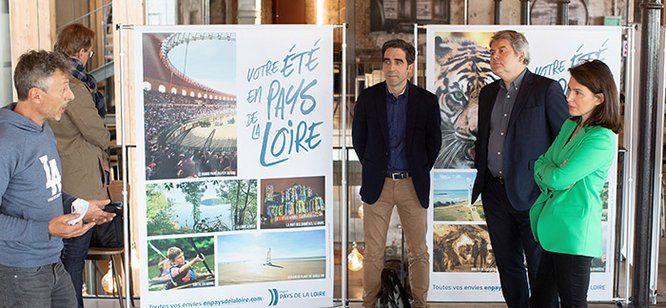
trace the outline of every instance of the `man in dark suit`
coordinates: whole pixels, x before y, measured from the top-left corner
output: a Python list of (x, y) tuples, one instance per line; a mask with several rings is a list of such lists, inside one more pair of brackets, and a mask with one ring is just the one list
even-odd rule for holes
[(478, 171), (473, 190), (473, 203), (480, 193), (492, 246), (499, 272), (503, 295), (509, 307), (529, 307), (529, 290), (524, 264), (526, 257), (530, 283), (534, 282), (542, 249), (535, 241), (530, 229), (529, 210), (540, 193), (533, 176), (533, 165), (536, 159), (546, 151), (557, 135), (561, 126), (568, 116), (568, 107), (559, 82), (531, 73), (526, 67), (530, 60), (527, 41), (522, 34), (511, 30), (496, 32), (490, 41), (491, 70), (502, 79), (485, 86), (481, 91), (479, 97), (478, 134), (475, 146), (475, 166)]
[(434, 164), (441, 145), (440, 119), (439, 110), (435, 95), (408, 82), (407, 78), (412, 75), (415, 55), (414, 47), (405, 41), (396, 39), (387, 42), (382, 46), (383, 62), (383, 71), (386, 81), (362, 91), (356, 103), (352, 130), (353, 144), (362, 166), (362, 185), (360, 193), (364, 204), (364, 225), (366, 252), (364, 263), (364, 307), (374, 307), (380, 288), (380, 282), (387, 232), (393, 207), (397, 205), (408, 248), (410, 284), (415, 307), (425, 307), (429, 280), (429, 256), (425, 239), (427, 227), (427, 210), (429, 203), (430, 171)]

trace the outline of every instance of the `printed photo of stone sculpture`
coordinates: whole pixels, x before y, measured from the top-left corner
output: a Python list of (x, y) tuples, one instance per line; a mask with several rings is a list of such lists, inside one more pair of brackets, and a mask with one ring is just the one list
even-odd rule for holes
[(284, 178), (276, 179), (267, 179), (261, 180), (261, 229), (321, 226), (325, 225), (325, 177), (320, 176), (318, 177)]
[(463, 225), (435, 224), (433, 238), (433, 272), (493, 272), (497, 271), (495, 260), (493, 255), (488, 232), (486, 225), (471, 225), (467, 224)]

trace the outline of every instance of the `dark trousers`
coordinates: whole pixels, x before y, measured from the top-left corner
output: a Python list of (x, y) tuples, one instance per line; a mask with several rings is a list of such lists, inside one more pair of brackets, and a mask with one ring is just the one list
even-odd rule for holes
[(91, 229), (80, 237), (72, 238), (63, 240), (64, 246), (61, 255), (61, 260), (66, 270), (70, 275), (75, 290), (79, 308), (83, 308), (82, 288), (83, 282), (83, 271), (85, 263), (85, 259), (87, 255), (90, 242), (92, 235), (92, 229)]
[(11, 267), (0, 265), (0, 308), (28, 307), (29, 308), (68, 308), (75, 307), (76, 303), (76, 299), (69, 274), (65, 270), (62, 264), (59, 262), (57, 263), (36, 267), (25, 268)]
[[(509, 308), (528, 308), (530, 301), (529, 297), (528, 274), (530, 283), (534, 283), (542, 250), (533, 237), (530, 226), (529, 211), (518, 211), (512, 207), (506, 194), (505, 187), (499, 179), (489, 176), (481, 193), (484, 211), (494, 255), (498, 269), (503, 295)], [(526, 273), (524, 262), (526, 257), (528, 272)]]
[(592, 257), (581, 256), (557, 253), (544, 251), (541, 258), (538, 274), (535, 282), (532, 294), (532, 307), (542, 307), (546, 308), (553, 307), (559, 307), (556, 303), (559, 295), (561, 307), (570, 308), (582, 308), (587, 307), (587, 295), (590, 279), (590, 270)]

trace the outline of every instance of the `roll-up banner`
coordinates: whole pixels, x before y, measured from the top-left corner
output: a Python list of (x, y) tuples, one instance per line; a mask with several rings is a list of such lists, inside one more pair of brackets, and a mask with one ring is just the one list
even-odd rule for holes
[(134, 27), (135, 51), (137, 147), (138, 205), (141, 300), (146, 307), (320, 307), (333, 305), (332, 186), (333, 26), (178, 26), (174, 27)]
[[(482, 203), (478, 200), (472, 204), (471, 192), (476, 174), (473, 163), (474, 151), (477, 130), (478, 94), (483, 86), (499, 78), (491, 72), (489, 46), (493, 32), (509, 29), (505, 26), (427, 26), (426, 61), (426, 88), (438, 96), (442, 121), (441, 125), (443, 144), (432, 175), (431, 204), (429, 211), (430, 230), (428, 240), (431, 256), (431, 265), (429, 301), (503, 301), (499, 278), (485, 221)], [(621, 66), (621, 39), (622, 31), (620, 27), (552, 26), (512, 26), (509, 28), (524, 34), (528, 40), (531, 59), (527, 68), (532, 72), (558, 81), (565, 92), (569, 78), (568, 68), (587, 60), (599, 59), (609, 65), (619, 90)], [(609, 173), (609, 181), (602, 192), (603, 208), (602, 224), (603, 232), (603, 256), (592, 261), (592, 272), (588, 295), (589, 301), (608, 301), (612, 299), (615, 212), (617, 177), (617, 167), (615, 162)]]

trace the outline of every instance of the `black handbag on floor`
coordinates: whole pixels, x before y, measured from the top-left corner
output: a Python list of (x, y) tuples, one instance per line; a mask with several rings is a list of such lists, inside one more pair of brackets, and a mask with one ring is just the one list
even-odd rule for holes
[(92, 232), (93, 232), (90, 244), (90, 247), (113, 248), (120, 248), (124, 246), (123, 215), (122, 207), (118, 207), (118, 203), (112, 203), (105, 206), (104, 211), (117, 214), (110, 222), (99, 225), (95, 225)]
[(381, 290), (376, 302), (376, 308), (411, 308), (411, 306), (407, 293), (403, 287), (395, 270), (391, 268), (384, 268), (381, 274)]

